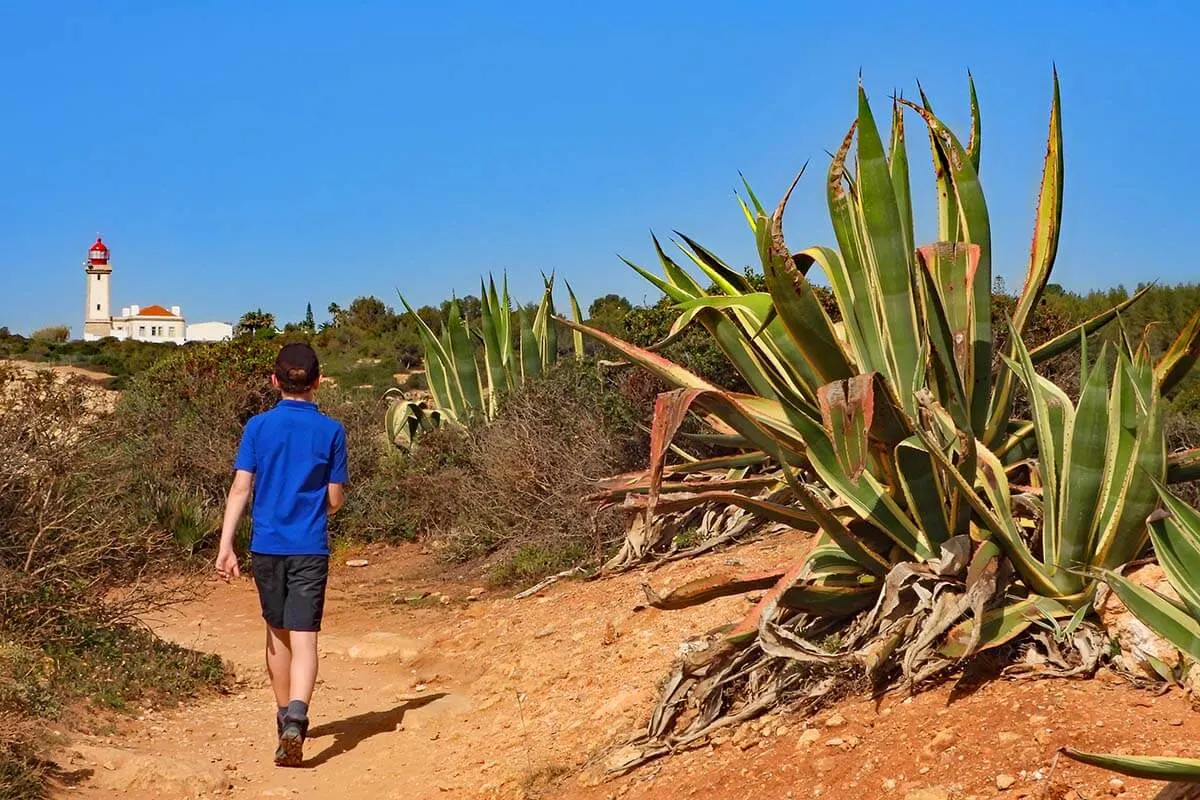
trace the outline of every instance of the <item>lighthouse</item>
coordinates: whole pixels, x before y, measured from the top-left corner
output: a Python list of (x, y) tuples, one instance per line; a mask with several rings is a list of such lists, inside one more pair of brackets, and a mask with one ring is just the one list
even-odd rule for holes
[(89, 250), (84, 263), (86, 278), (86, 305), (84, 321), (84, 340), (94, 341), (111, 335), (112, 319), (110, 310), (111, 270), (109, 250), (99, 235)]

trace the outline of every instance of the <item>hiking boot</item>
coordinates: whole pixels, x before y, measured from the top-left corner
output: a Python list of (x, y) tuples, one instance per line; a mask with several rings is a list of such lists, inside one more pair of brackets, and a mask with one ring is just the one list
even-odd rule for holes
[(279, 766), (295, 767), (301, 765), (303, 745), (307, 728), (307, 720), (297, 720), (290, 718), (285, 718), (280, 732), (277, 749), (274, 758), (275, 764)]

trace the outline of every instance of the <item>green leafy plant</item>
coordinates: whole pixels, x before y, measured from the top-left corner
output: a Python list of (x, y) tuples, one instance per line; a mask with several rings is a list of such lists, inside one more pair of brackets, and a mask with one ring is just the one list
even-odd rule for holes
[[(451, 301), (440, 332), (436, 333), (402, 296), (401, 301), (416, 322), (425, 352), (425, 364), (429, 390), (441, 420), (451, 419), (464, 422), (475, 416), (489, 420), (496, 416), (501, 398), (530, 378), (540, 375), (558, 360), (558, 327), (554, 324), (553, 279), (545, 278), (545, 289), (532, 317), (523, 309), (513, 310), (505, 277), (500, 292), (491, 276), (485, 286), (481, 279), (480, 319), (476, 322), (465, 317), (456, 298)], [(440, 423), (428, 418), (429, 410), (393, 405), (389, 413), (388, 436), (398, 442), (393, 433), (411, 443), (406, 431)], [(577, 359), (583, 356), (582, 335), (574, 334), (574, 348)], [(581, 313), (573, 293), (568, 286), (573, 314), (578, 321)]]
[[(666, 342), (696, 322), (706, 327), (752, 391), (729, 392), (648, 350), (572, 321), (563, 323), (602, 342), (676, 387), (657, 403), (644, 508), (648, 525), (670, 499), (663, 491), (664, 460), (682, 421), (693, 407), (706, 413), (726, 443), (772, 460), (791, 496), (775, 503), (735, 491), (693, 494), (683, 502), (722, 500), (803, 529), (820, 529), (819, 545), (806, 559), (779, 574), (757, 608), (703, 659), (691, 659), (672, 682), (650, 733), (665, 733), (689, 690), (709, 693), (680, 742), (695, 737), (730, 712), (729, 683), (696, 678), (730, 666), (747, 669), (746, 646), (756, 645), (766, 670), (779, 655), (808, 662), (857, 664), (878, 680), (899, 671), (912, 686), (980, 649), (1009, 641), (1043, 617), (1070, 618), (1096, 587), (1088, 569), (1114, 567), (1146, 544), (1143, 521), (1154, 506), (1153, 482), (1172, 475), (1162, 433), (1162, 401), (1200, 356), (1198, 325), (1192, 322), (1157, 362), (1122, 338), (1112, 371), (1107, 351), (1089, 366), (1086, 340), (1145, 294), (1138, 294), (1030, 350), (1021, 338), (1047, 284), (1057, 252), (1063, 193), (1062, 131), (1056, 75), (1047, 147), (1027, 274), (1012, 309), (1008, 351), (993, 352), (991, 230), (979, 176), (981, 133), (973, 84), (971, 137), (965, 148), (922, 95), (922, 105), (896, 98), (886, 147), (860, 85), (857, 117), (834, 156), (826, 179), (829, 213), (839, 246), (792, 251), (784, 242), (783, 216), (791, 190), (770, 214), (749, 189), (741, 206), (756, 240), (766, 292), (682, 233), (680, 249), (715, 287), (709, 291), (653, 241), (664, 276), (630, 264), (672, 300), (680, 311)], [(939, 242), (915, 247), (904, 114), (915, 112), (928, 132), (936, 183)], [(1085, 367), (1079, 403), (1036, 372), (1036, 364), (1075, 349)], [(1086, 668), (1098, 657), (1094, 631), (1076, 625), (1073, 652), (1054, 666), (1063, 673)], [(815, 637), (865, 609), (834, 654), (812, 644)], [(697, 595), (703, 599), (747, 590), (751, 582), (736, 576)], [(833, 290), (833, 310), (822, 304), (809, 274), (821, 271)], [(1012, 415), (1018, 387), (1031, 399), (1031, 420)]]

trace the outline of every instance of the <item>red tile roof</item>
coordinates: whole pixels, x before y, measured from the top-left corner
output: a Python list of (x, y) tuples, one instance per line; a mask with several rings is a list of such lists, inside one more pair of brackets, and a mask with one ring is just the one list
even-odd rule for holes
[(141, 309), (135, 316), (158, 316), (173, 317), (176, 316), (167, 309), (159, 305), (152, 305)]

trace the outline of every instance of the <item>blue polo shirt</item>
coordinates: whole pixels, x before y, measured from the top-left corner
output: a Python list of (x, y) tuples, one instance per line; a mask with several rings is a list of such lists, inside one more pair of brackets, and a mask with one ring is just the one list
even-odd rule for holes
[(254, 473), (251, 552), (272, 555), (328, 555), (327, 518), (327, 486), (332, 483), (345, 484), (349, 478), (345, 430), (341, 423), (322, 414), (314, 403), (282, 398), (274, 408), (251, 418), (245, 428), (233, 468)]

